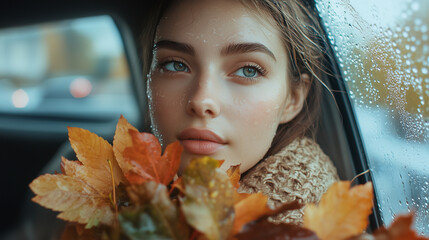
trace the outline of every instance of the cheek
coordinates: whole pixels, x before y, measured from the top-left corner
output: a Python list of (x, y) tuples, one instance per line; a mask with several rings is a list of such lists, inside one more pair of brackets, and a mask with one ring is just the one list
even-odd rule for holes
[(256, 150), (260, 152), (256, 155), (262, 155), (263, 156), (270, 146), (280, 121), (280, 105), (278, 101), (274, 100), (268, 101), (253, 101), (247, 106), (242, 106), (241, 113), (243, 115), (236, 119), (236, 129), (240, 129), (239, 136), (242, 136), (242, 139), (247, 139), (245, 142), (247, 148)]
[(230, 159), (236, 159), (241, 165), (242, 172), (246, 171), (262, 159), (270, 147), (278, 126), (280, 122), (283, 104), (286, 96), (279, 91), (274, 90), (265, 95), (259, 94), (257, 98), (242, 98), (239, 104), (234, 104), (229, 111), (229, 119), (233, 122), (231, 132), (234, 132), (234, 143), (235, 155)]
[(181, 91), (178, 91), (178, 87), (173, 84), (165, 82), (161, 80), (157, 80), (156, 76), (148, 85), (149, 98), (150, 114), (152, 125), (152, 129), (153, 133), (165, 143), (167, 144), (174, 140), (170, 135), (175, 134), (171, 131), (173, 131), (177, 123), (177, 119), (179, 119), (179, 112), (183, 110), (184, 98), (185, 94)]
[(262, 131), (270, 129), (276, 129), (280, 121), (283, 108), (284, 108), (286, 96), (284, 87), (280, 87), (278, 88), (271, 88), (265, 89), (261, 88), (255, 92), (237, 97), (234, 101), (231, 113), (236, 115), (237, 124), (244, 125), (247, 127), (251, 127), (252, 129)]

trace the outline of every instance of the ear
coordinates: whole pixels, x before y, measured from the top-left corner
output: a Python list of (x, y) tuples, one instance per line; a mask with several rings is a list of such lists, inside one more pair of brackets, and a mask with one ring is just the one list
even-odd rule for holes
[(283, 111), (281, 119), (280, 124), (286, 123), (290, 121), (297, 116), (302, 109), (309, 90), (310, 88), (310, 77), (307, 73), (303, 73), (300, 77), (300, 84), (292, 88), (287, 100), (286, 105)]

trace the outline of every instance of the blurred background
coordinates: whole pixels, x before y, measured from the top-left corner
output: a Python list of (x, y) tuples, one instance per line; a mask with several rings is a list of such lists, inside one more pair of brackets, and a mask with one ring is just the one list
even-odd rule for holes
[[(0, 30), (0, 115), (0, 131), (12, 131), (16, 134), (29, 134), (29, 132), (56, 134), (60, 137), (66, 131), (64, 123), (58, 120), (63, 119), (67, 122), (72, 119), (87, 121), (100, 121), (105, 122), (117, 119), (122, 112), (132, 123), (137, 121), (137, 106), (131, 91), (130, 75), (122, 41), (118, 31), (111, 17), (105, 16), (98, 16), (43, 24), (37, 25)], [(36, 118), (31, 121), (11, 121), (4, 116), (24, 116)], [(55, 121), (37, 121), (43, 118), (55, 118)], [(102, 135), (108, 134), (107, 129), (99, 128)]]
[[(87, 129), (112, 142), (116, 124), (121, 114), (135, 126), (139, 126), (141, 117), (130, 70), (130, 53), (125, 53), (124, 34), (120, 34), (117, 22), (109, 14), (90, 17), (75, 17), (68, 20), (63, 19), (39, 23), (24, 24), (13, 27), (0, 28), (0, 145), (3, 174), (0, 174), (3, 195), (0, 199), (1, 211), (4, 217), (0, 218), (0, 234), (14, 226), (23, 214), (23, 210), (31, 196), (28, 185), (52, 159), (56, 152), (63, 155), (70, 152), (67, 133), (67, 126), (81, 127)], [(57, 162), (59, 167), (60, 158), (58, 156)]]

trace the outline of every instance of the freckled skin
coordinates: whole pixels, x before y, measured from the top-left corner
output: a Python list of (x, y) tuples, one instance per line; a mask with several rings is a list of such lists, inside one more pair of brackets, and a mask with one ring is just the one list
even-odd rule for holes
[[(160, 63), (179, 60), (186, 65), (189, 71), (170, 71), (172, 64), (168, 65), (169, 70), (159, 66), (153, 70), (149, 87), (152, 92), (153, 119), (164, 142), (164, 146), (176, 140), (179, 133), (188, 128), (209, 129), (225, 140), (226, 144), (210, 156), (216, 159), (226, 160), (221, 168), (226, 169), (232, 165), (241, 164), (241, 172), (246, 171), (257, 163), (265, 154), (269, 148), (279, 124), (289, 121), (296, 113), (291, 110), (296, 102), (291, 96), (287, 76), (287, 54), (279, 33), (270, 23), (243, 6), (237, 1), (220, 0), (216, 1), (208, 0), (196, 1), (187, 0), (182, 1), (165, 13), (159, 24), (155, 41), (168, 40), (187, 44), (194, 49), (194, 54), (187, 54), (173, 49), (161, 48), (156, 51), (155, 59)], [(256, 51), (244, 53), (222, 54), (222, 48), (233, 43), (249, 43), (263, 44), (274, 54), (275, 60), (266, 53)], [(251, 80), (241, 76), (241, 69), (249, 64), (261, 66), (266, 72)], [(182, 155), (181, 172), (193, 157), (202, 157), (185, 150)]]

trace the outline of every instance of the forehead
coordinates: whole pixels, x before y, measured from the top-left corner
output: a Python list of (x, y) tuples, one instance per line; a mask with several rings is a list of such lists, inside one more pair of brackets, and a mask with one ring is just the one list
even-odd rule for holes
[(216, 47), (222, 43), (222, 41), (235, 41), (240, 42), (244, 41), (251, 42), (258, 42), (270, 46), (276, 45), (283, 46), (279, 31), (276, 28), (270, 16), (260, 14), (244, 6), (240, 1), (234, 0), (186, 0), (182, 1), (176, 1), (165, 13), (161, 19), (157, 31), (157, 40), (168, 39), (172, 39), (178, 41), (186, 41), (186, 42), (199, 40)]

